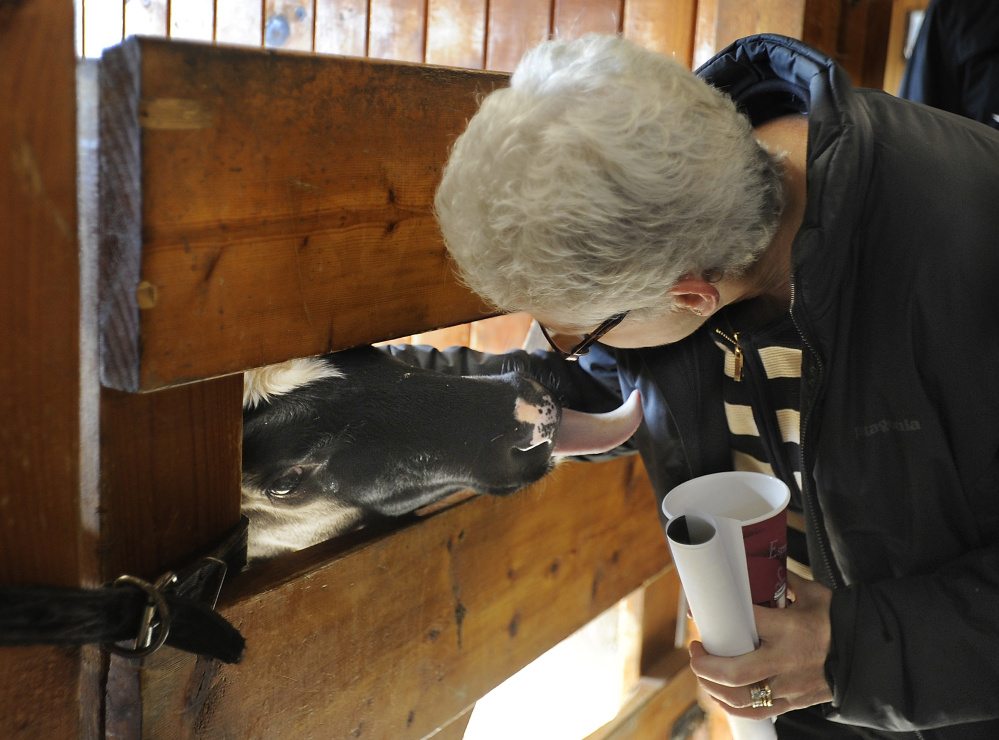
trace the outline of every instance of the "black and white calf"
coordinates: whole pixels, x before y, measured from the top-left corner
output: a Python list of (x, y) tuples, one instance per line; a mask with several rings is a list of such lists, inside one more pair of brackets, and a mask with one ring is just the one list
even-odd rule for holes
[(486, 376), (437, 372), (398, 360), (389, 350), (364, 347), (321, 357), (304, 359), (247, 372), (244, 381), (243, 511), (250, 519), (250, 560), (262, 560), (334, 537), (376, 517), (404, 515), (463, 489), (503, 496), (535, 482), (551, 470), (558, 455), (596, 453), (615, 447), (630, 437), (641, 420), (640, 402), (634, 397), (616, 412), (592, 415), (562, 409), (551, 391), (519, 371)]

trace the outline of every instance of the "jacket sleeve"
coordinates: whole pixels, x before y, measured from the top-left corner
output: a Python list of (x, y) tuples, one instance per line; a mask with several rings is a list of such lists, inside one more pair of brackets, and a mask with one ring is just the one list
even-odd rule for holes
[[(999, 718), (999, 650), (995, 647), (999, 628), (999, 541), (972, 551), (930, 573), (840, 588), (833, 595), (831, 609), (832, 645), (826, 664), (827, 679), (833, 692), (833, 718), (847, 723), (896, 731), (909, 731)], [(994, 500), (999, 497), (999, 458), (978, 484), (989, 489)], [(969, 731), (967, 738), (985, 737)]]

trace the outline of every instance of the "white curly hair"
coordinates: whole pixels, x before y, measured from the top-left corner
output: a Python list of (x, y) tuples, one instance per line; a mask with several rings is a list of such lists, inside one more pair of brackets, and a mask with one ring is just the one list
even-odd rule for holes
[(589, 34), (575, 41), (547, 41), (526, 53), (507, 87), (488, 94), (453, 148), (436, 195), (435, 210), (447, 246), (463, 282), (499, 309), (536, 311), (584, 328), (626, 309), (646, 318), (668, 311), (667, 291), (684, 275), (739, 275), (756, 260), (775, 235), (784, 201), (780, 158), (767, 152), (754, 138), (749, 121), (728, 98), (672, 59), (615, 36)]

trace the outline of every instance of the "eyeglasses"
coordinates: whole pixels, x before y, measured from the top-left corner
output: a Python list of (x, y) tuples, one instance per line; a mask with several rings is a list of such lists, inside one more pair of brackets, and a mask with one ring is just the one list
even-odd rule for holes
[[(551, 346), (564, 360), (573, 361), (588, 353), (591, 346), (612, 329), (622, 322), (629, 312), (627, 311), (615, 315), (601, 323), (592, 333), (581, 335), (552, 334), (539, 322), (539, 327), (542, 333)], [(560, 344), (568, 344), (570, 348), (565, 350)]]

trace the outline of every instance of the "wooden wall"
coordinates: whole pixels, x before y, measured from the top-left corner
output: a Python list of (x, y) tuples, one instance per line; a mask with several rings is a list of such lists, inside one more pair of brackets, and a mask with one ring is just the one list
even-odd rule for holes
[(215, 4), (201, 0), (130, 0), (76, 0), (83, 7), (78, 20), (79, 51), (86, 56), (98, 56), (101, 49), (126, 35), (139, 34), (256, 46), (505, 71), (512, 70), (524, 49), (552, 35), (570, 39), (586, 32), (621, 33), (640, 42), (688, 61), (693, 39), (695, 0), (490, 0), (216, 0)]

